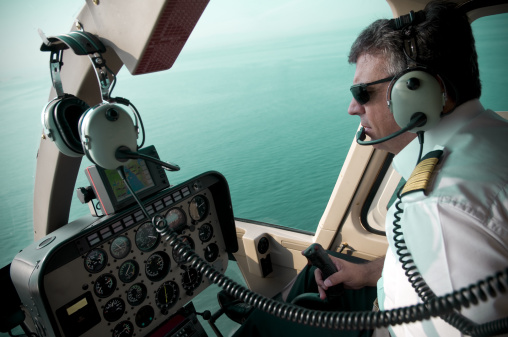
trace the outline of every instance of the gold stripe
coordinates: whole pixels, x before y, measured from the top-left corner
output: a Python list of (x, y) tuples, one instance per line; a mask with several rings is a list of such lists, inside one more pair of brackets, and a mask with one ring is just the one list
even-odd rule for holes
[(403, 195), (409, 192), (417, 191), (426, 189), (430, 179), (432, 173), (435, 167), (439, 160), (439, 158), (432, 157), (427, 159), (422, 160), (416, 167), (412, 173), (410, 177), (406, 183), (401, 193)]

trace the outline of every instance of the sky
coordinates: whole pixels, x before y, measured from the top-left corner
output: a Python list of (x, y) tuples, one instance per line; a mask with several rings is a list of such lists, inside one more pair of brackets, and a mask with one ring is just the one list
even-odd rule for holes
[[(365, 7), (366, 0), (350, 1), (340, 0), (266, 0), (250, 1), (228, 0), (211, 0), (191, 36), (185, 48), (204, 48), (224, 46), (270, 36), (310, 33), (339, 26), (355, 25), (355, 19), (366, 14), (358, 9)], [(39, 28), (48, 36), (63, 34), (70, 30), (77, 15), (84, 4), (86, 0), (21, 0), (11, 1), (1, 0), (0, 5), (0, 30), (2, 34), (2, 53), (0, 53), (0, 81), (6, 81), (13, 77), (47, 73), (49, 54), (38, 51), (42, 42), (38, 32)], [(385, 1), (378, 1), (374, 7), (369, 3), (373, 19), (377, 18), (375, 13), (380, 12), (386, 13), (389, 7)], [(124, 4), (134, 0), (120, 0)], [(158, 0), (144, 0), (149, 2)]]

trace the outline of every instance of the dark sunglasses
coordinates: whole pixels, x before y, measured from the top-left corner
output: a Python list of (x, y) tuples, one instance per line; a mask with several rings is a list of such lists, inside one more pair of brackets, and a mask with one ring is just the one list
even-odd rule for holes
[(392, 81), (395, 77), (396, 76), (392, 76), (380, 80), (368, 83), (362, 83), (356, 84), (350, 87), (350, 90), (354, 98), (358, 103), (362, 105), (368, 102), (370, 98), (370, 96), (367, 90), (368, 86), (377, 84)]

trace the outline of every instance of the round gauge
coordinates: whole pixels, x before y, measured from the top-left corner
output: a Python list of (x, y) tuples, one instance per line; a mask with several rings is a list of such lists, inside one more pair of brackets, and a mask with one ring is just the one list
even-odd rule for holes
[(117, 324), (113, 330), (113, 332), (112, 336), (115, 337), (129, 337), (133, 336), (134, 331), (134, 327), (132, 323), (129, 321), (125, 320)]
[(137, 283), (133, 285), (127, 290), (127, 302), (133, 306), (136, 306), (142, 303), (146, 297), (147, 293), (147, 289), (145, 285), (141, 283)]
[(211, 224), (208, 223), (204, 223), (199, 229), (199, 239), (203, 242), (208, 242), (213, 236), (213, 228)]
[(165, 217), (168, 223), (169, 228), (170, 228), (178, 232), (182, 232), (181, 231), (187, 223), (186, 216), (184, 212), (179, 208), (172, 208), (166, 213)]
[[(173, 249), (173, 254), (172, 252), (173, 258), (177, 264), (180, 264), (185, 262), (185, 258), (181, 255), (183, 254), (179, 254), (177, 250)], [(183, 241), (183, 243), (188, 245), (193, 251), (195, 247), (195, 244), (191, 237), (189, 236), (183, 236), (179, 238)]]
[(139, 267), (137, 262), (133, 260), (127, 260), (120, 266), (118, 275), (120, 280), (125, 283), (128, 283), (133, 281), (137, 276), (139, 272)]
[(116, 278), (111, 274), (103, 274), (96, 279), (94, 286), (94, 292), (98, 297), (105, 298), (111, 295), (115, 291), (116, 287)]
[(112, 241), (110, 248), (110, 252), (112, 256), (116, 259), (121, 259), (126, 257), (129, 253), (131, 249), (131, 242), (129, 238), (125, 236), (121, 235), (123, 236), (119, 236)]
[(84, 265), (86, 270), (91, 273), (97, 273), (101, 271), (106, 267), (107, 263), (107, 254), (104, 250), (100, 249), (94, 249), (87, 254), (84, 261)]
[(106, 320), (110, 322), (113, 322), (121, 318), (125, 311), (125, 304), (123, 300), (119, 298), (114, 298), (110, 300), (104, 305), (103, 311), (103, 315)]
[(207, 198), (202, 195), (198, 195), (193, 198), (192, 199), (189, 206), (189, 212), (190, 216), (193, 220), (198, 221), (202, 220), (207, 216), (208, 210), (208, 202)]
[(182, 276), (182, 287), (189, 292), (195, 289), (201, 284), (202, 278), (202, 274), (196, 269), (192, 267), (184, 266), (182, 266), (183, 271)]
[(145, 252), (153, 250), (159, 242), (160, 236), (159, 234), (150, 222), (148, 222), (141, 225), (138, 229), (135, 236), (135, 241), (137, 246), (141, 251)]
[(153, 321), (155, 313), (154, 309), (150, 306), (148, 305), (143, 307), (136, 313), (135, 320), (137, 326), (141, 328), (143, 328), (147, 326)]
[(168, 273), (170, 268), (170, 257), (164, 252), (160, 251), (152, 254), (147, 260), (145, 266), (145, 272), (147, 277), (152, 281), (159, 281), (163, 279)]
[(219, 248), (217, 244), (213, 243), (210, 243), (204, 250), (204, 256), (206, 260), (206, 261), (211, 262), (215, 261), (219, 255)]
[(175, 305), (179, 298), (179, 288), (177, 284), (173, 281), (167, 281), (160, 286), (156, 292), (155, 298), (156, 304), (162, 311), (166, 311), (170, 308)]

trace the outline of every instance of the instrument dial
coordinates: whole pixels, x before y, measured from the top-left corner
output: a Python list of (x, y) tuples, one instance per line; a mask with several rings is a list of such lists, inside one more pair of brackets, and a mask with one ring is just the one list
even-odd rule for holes
[[(185, 259), (180, 252), (180, 250), (184, 247), (179, 247), (179, 249), (173, 249), (172, 256), (173, 254), (173, 258), (177, 264), (180, 264), (185, 262)], [(183, 242), (183, 243), (187, 245), (193, 250), (195, 249), (195, 244), (191, 237), (189, 236), (183, 236), (180, 238)]]
[(190, 216), (193, 220), (198, 221), (202, 220), (207, 216), (209, 207), (208, 205), (208, 201), (206, 197), (202, 195), (197, 195), (190, 201), (189, 208), (189, 212)]
[(107, 263), (107, 254), (104, 250), (100, 249), (94, 249), (87, 254), (84, 261), (84, 265), (86, 270), (91, 273), (97, 273), (101, 271), (106, 267)]
[(162, 311), (166, 311), (176, 304), (179, 298), (179, 288), (177, 284), (173, 281), (167, 281), (160, 286), (156, 292), (155, 298), (156, 304)]
[(211, 262), (210, 263), (215, 261), (219, 255), (219, 248), (217, 244), (213, 243), (210, 243), (204, 250), (204, 256), (207, 262)]
[(137, 326), (141, 328), (143, 328), (147, 326), (153, 321), (155, 313), (154, 309), (149, 305), (142, 307), (137, 313), (135, 317), (135, 321)]
[(135, 236), (135, 241), (137, 246), (141, 251), (146, 252), (153, 250), (159, 242), (160, 238), (159, 234), (150, 222), (148, 222), (141, 225), (138, 229)]
[(110, 251), (111, 255), (116, 259), (122, 259), (126, 257), (129, 253), (131, 249), (131, 242), (129, 238), (125, 236), (122, 235), (114, 239), (112, 243), (111, 242)]
[(208, 242), (213, 236), (213, 229), (212, 225), (208, 223), (204, 223), (199, 229), (199, 238), (204, 244), (204, 242)]
[(142, 303), (146, 297), (147, 293), (147, 289), (145, 285), (141, 283), (137, 283), (133, 285), (127, 290), (127, 302), (133, 306), (136, 306)]
[(111, 295), (112, 295), (116, 288), (116, 278), (111, 274), (103, 274), (96, 279), (94, 286), (94, 292), (97, 296), (101, 298), (105, 298)]
[(183, 270), (181, 284), (182, 282), (182, 287), (189, 292), (190, 292), (197, 288), (201, 284), (202, 280), (202, 275), (196, 268), (187, 266), (185, 265), (181, 265)]
[(139, 266), (137, 262), (133, 260), (127, 260), (120, 266), (119, 271), (119, 278), (122, 282), (127, 283), (132, 282), (137, 276), (139, 272)]
[(134, 327), (132, 323), (131, 322), (126, 320), (119, 323), (114, 328), (112, 336), (115, 337), (129, 337), (133, 336), (134, 331)]
[(165, 217), (168, 223), (168, 226), (172, 229), (180, 233), (184, 229), (187, 224), (187, 221), (185, 213), (179, 208), (172, 208), (166, 213)]
[(145, 270), (146, 276), (152, 281), (159, 281), (163, 279), (168, 273), (170, 268), (170, 257), (164, 252), (160, 251), (152, 254), (146, 261)]
[(118, 298), (114, 298), (110, 300), (104, 305), (103, 311), (103, 315), (106, 320), (110, 322), (113, 322), (121, 318), (125, 311), (125, 303), (122, 299)]

